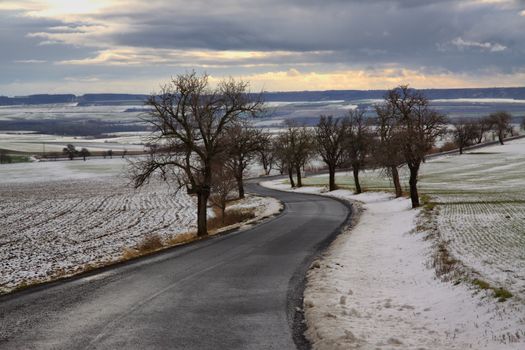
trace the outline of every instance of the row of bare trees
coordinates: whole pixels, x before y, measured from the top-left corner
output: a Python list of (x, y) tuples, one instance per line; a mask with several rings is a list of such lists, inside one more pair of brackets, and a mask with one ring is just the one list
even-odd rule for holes
[[(403, 195), (399, 174), (400, 167), (405, 166), (409, 169), (409, 184), (412, 207), (418, 207), (420, 203), (417, 188), (419, 169), (426, 156), (434, 146), (436, 139), (447, 132), (447, 119), (431, 107), (428, 100), (418, 91), (403, 85), (386, 93), (383, 103), (376, 106), (376, 118), (368, 118), (362, 110), (352, 110), (344, 117), (321, 116), (316, 128), (289, 123), (285, 129), (275, 135), (263, 130), (251, 127), (247, 120), (264, 111), (261, 100), (248, 93), (248, 84), (242, 81), (228, 80), (220, 82), (215, 88), (210, 87), (207, 75), (197, 76), (195, 71), (175, 77), (160, 92), (149, 97), (147, 104), (152, 109), (145, 120), (151, 124), (156, 132), (151, 136), (149, 155), (131, 162), (130, 171), (135, 187), (140, 187), (156, 174), (186, 190), (197, 197), (197, 223), (199, 236), (207, 235), (207, 206), (209, 202), (220, 209), (224, 218), (227, 202), (235, 192), (239, 198), (244, 198), (244, 175), (247, 167), (256, 160), (261, 164), (267, 176), (274, 170), (288, 175), (292, 187), (302, 186), (304, 169), (313, 158), (321, 159), (329, 170), (329, 190), (336, 190), (335, 173), (340, 168), (352, 168), (357, 194), (362, 191), (359, 179), (359, 172), (366, 167), (383, 169), (392, 179), (397, 197)], [(497, 128), (501, 143), (509, 120), (508, 115), (496, 114), (481, 122), (456, 123), (455, 134), (457, 139), (466, 140), (464, 144), (480, 139), (487, 130)], [(476, 126), (477, 138), (472, 138), (474, 128), (472, 124)]]
[[(366, 167), (382, 168), (392, 179), (397, 197), (402, 195), (402, 189), (399, 177), (399, 168), (404, 165), (408, 167), (410, 174), (409, 180), (410, 194), (413, 208), (420, 205), (417, 187), (418, 175), (421, 164), (434, 145), (437, 138), (445, 134), (447, 118), (431, 108), (428, 101), (421, 93), (406, 86), (401, 86), (388, 92), (383, 102), (376, 107), (376, 118), (368, 118), (363, 110), (352, 110), (344, 117), (321, 116), (317, 126), (311, 129), (307, 127), (289, 124), (287, 128), (275, 138), (273, 159), (288, 174), (292, 188), (302, 186), (301, 170), (310, 159), (318, 157), (325, 163), (329, 173), (329, 191), (336, 190), (335, 173), (337, 169), (348, 168), (352, 170), (356, 193), (362, 193), (359, 177), (360, 171)], [(297, 176), (295, 182), (293, 176)]]
[[(406, 166), (409, 171), (409, 187), (412, 206), (417, 208), (420, 204), (417, 185), (420, 168), (427, 155), (433, 151), (436, 141), (450, 133), (461, 154), (466, 146), (482, 142), (486, 132), (493, 131), (502, 145), (507, 134), (512, 134), (511, 115), (505, 112), (494, 113), (484, 118), (460, 119), (453, 121), (453, 130), (448, 129), (448, 119), (430, 106), (429, 100), (420, 92), (407, 86), (400, 86), (386, 93), (383, 102), (375, 106), (375, 117), (367, 117), (362, 110), (353, 110), (343, 117), (321, 116), (315, 128), (290, 124), (273, 142), (273, 160), (288, 174), (291, 187), (302, 186), (301, 170), (310, 159), (319, 158), (324, 162), (329, 174), (329, 191), (336, 190), (335, 175), (337, 169), (347, 168), (352, 170), (355, 186), (355, 193), (362, 193), (359, 177), (360, 171), (365, 168), (380, 168), (387, 176), (391, 177), (394, 186), (396, 197), (402, 196), (402, 188), (399, 174), (400, 167)], [(297, 181), (292, 177), (295, 172)]]

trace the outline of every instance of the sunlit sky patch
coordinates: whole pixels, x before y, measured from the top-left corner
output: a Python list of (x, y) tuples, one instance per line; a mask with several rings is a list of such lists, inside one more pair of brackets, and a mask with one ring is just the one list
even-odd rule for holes
[(46, 92), (51, 93), (121, 92), (150, 93), (173, 75), (193, 69), (199, 72), (208, 72), (214, 81), (230, 76), (243, 78), (251, 82), (252, 89), (273, 91), (343, 89), (385, 89), (403, 83), (422, 88), (449, 87), (524, 86), (525, 79), (525, 0), (371, 0), (367, 1), (349, 0), (224, 0), (220, 1), (136, 0), (1, 0), (0, 5), (0, 65), (0, 95), (15, 95)]

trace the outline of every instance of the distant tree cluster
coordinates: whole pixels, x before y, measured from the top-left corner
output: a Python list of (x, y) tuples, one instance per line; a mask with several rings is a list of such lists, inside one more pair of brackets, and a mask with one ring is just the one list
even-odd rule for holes
[(91, 155), (90, 151), (86, 148), (81, 148), (81, 150), (80, 151), (76, 149), (76, 148), (73, 144), (69, 144), (64, 148), (63, 149), (63, 154), (67, 156), (70, 160), (72, 160), (76, 157), (81, 157), (85, 161), (87, 160), (85, 159)]
[[(108, 156), (111, 160), (113, 157), (113, 150), (109, 149), (109, 150), (103, 152), (103, 154), (102, 154), (104, 159), (108, 158)], [(124, 158), (124, 153), (122, 157)]]
[(499, 142), (502, 146), (504, 144), (504, 140), (508, 135), (513, 136), (513, 129), (511, 123), (512, 118), (510, 114), (504, 111), (500, 111), (481, 118), (459, 118), (452, 121), (453, 127), (452, 134), (454, 142), (458, 149), (460, 154), (462, 154), (465, 148), (473, 145), (482, 143), (488, 132), (492, 132), (496, 135)]
[(13, 160), (10, 154), (5, 150), (0, 150), (0, 164), (8, 164), (13, 162)]

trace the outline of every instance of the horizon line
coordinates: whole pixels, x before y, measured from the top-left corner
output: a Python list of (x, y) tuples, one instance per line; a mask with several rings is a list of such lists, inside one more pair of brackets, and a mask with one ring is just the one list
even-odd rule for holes
[[(26, 95), (6, 95), (0, 94), (0, 97), (15, 98), (20, 98), (34, 96), (46, 96), (69, 95), (74, 95), (75, 97), (79, 97), (87, 95), (148, 95), (152, 95), (152, 93), (137, 93), (115, 92), (88, 92), (80, 94), (63, 92), (65, 93), (34, 93)], [(376, 91), (388, 91), (393, 89), (384, 88), (386, 89), (338, 89), (316, 90), (279, 90), (273, 91), (263, 90), (259, 92), (247, 92), (250, 93), (294, 93), (317, 92), (325, 92), (348, 91), (373, 92)], [(523, 86), (498, 86), (476, 87), (461, 87), (439, 88), (411, 88), (415, 90), (425, 90), (429, 91), (444, 90), (473, 90), (496, 89), (524, 89), (525, 85)]]

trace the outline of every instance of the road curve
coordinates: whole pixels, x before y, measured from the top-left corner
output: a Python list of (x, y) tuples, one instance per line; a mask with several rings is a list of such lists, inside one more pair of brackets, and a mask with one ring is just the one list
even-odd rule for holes
[(301, 298), (304, 275), (308, 264), (322, 246), (332, 239), (349, 215), (349, 208), (338, 201), (320, 196), (274, 191), (250, 183), (247, 188), (251, 192), (276, 197), (285, 203), (285, 210), (281, 215), (248, 230), (218, 237), (173, 249), (129, 263), (71, 280), (35, 288), (0, 298), (0, 349), (280, 349), (295, 349), (294, 338), (301, 348), (299, 330), (294, 330), (295, 307)]

